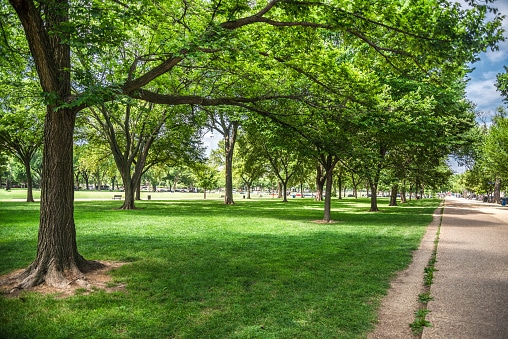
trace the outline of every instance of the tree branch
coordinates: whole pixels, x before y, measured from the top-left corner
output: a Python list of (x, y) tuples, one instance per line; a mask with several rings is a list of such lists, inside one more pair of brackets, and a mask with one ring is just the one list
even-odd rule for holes
[(57, 78), (58, 70), (54, 67), (55, 63), (50, 52), (50, 40), (48, 34), (44, 28), (44, 24), (38, 11), (33, 2), (28, 0), (9, 0), (15, 10), (23, 26), (30, 50), (35, 62), (41, 85), (44, 92), (51, 93), (57, 92), (59, 87)]
[(146, 101), (157, 104), (180, 105), (184, 105), (186, 104), (190, 105), (213, 106), (227, 105), (238, 106), (241, 104), (280, 99), (301, 99), (301, 96), (294, 95), (288, 96), (265, 96), (253, 98), (237, 97), (211, 98), (190, 95), (186, 96), (178, 96), (161, 94), (142, 89), (129, 94), (130, 97)]
[[(186, 54), (185, 51), (181, 51), (182, 55), (178, 56), (170, 57), (160, 64), (141, 76), (133, 80), (126, 81), (122, 88), (122, 92), (128, 95), (132, 92), (144, 86), (149, 83), (156, 78), (160, 76), (170, 70), (180, 62), (184, 59), (183, 54)], [(132, 71), (132, 65), (131, 68)]]

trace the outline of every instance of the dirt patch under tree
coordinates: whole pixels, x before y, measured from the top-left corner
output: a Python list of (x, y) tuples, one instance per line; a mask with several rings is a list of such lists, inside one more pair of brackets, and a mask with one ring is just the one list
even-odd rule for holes
[(18, 275), (25, 270), (20, 269), (7, 274), (0, 277), (0, 293), (7, 297), (18, 297), (23, 291), (39, 293), (45, 295), (54, 295), (60, 298), (65, 298), (76, 294), (77, 290), (86, 294), (96, 290), (103, 290), (107, 292), (121, 291), (125, 289), (125, 285), (121, 284), (112, 284), (112, 278), (109, 272), (126, 264), (125, 262), (107, 261), (101, 261), (104, 267), (84, 273), (80, 276), (69, 280), (69, 284), (64, 288), (58, 288), (46, 285), (45, 283), (26, 289), (19, 290), (15, 287), (19, 284)]

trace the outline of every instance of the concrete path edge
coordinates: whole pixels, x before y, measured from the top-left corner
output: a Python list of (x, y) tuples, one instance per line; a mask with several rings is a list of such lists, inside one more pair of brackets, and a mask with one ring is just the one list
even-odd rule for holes
[(413, 259), (410, 265), (404, 270), (398, 273), (390, 285), (387, 295), (383, 299), (378, 314), (378, 321), (375, 330), (367, 335), (367, 339), (379, 339), (384, 338), (397, 339), (418, 338), (412, 332), (410, 325), (415, 319), (415, 312), (419, 310), (420, 306), (418, 299), (419, 294), (424, 290), (424, 271), (432, 256), (435, 246), (436, 239), (441, 222), (444, 205), (444, 200), (433, 214), (433, 220), (428, 226), (418, 249), (413, 252)]

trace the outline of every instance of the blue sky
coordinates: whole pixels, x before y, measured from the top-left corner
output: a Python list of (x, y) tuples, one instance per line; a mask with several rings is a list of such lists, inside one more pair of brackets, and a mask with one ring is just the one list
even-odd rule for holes
[[(481, 60), (471, 65), (476, 69), (468, 75), (471, 79), (468, 83), (466, 90), (468, 99), (476, 104), (478, 110), (483, 112), (489, 118), (493, 115), (497, 107), (502, 106), (507, 107), (503, 103), (502, 98), (497, 90), (495, 86), (496, 80), (496, 74), (505, 72), (503, 66), (508, 66), (508, 18), (505, 18), (503, 25), (506, 41), (499, 43), (499, 51), (493, 52), (489, 50), (479, 56)], [(494, 6), (498, 8), (501, 14), (508, 16), (508, 1), (504, 0), (497, 0)]]

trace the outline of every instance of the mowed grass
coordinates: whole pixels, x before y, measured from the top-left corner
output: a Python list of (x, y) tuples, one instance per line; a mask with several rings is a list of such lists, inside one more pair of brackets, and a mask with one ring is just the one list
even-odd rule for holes
[[(166, 192), (154, 192), (143, 190), (145, 191), (141, 191), (141, 200), (147, 200), (149, 194), (153, 200), (163, 200), (186, 199), (203, 199), (203, 193)], [(124, 196), (124, 192), (104, 190), (99, 191), (97, 190), (79, 190), (74, 192), (74, 196), (76, 200), (112, 200), (114, 195), (120, 195)], [(0, 201), (26, 201), (27, 191), (23, 189), (14, 188), (8, 191), (4, 189), (0, 189)], [(207, 193), (207, 199), (220, 199), (222, 193), (216, 192), (214, 193)], [(40, 189), (34, 189), (33, 192), (34, 199), (40, 199)], [(238, 192), (235, 196), (235, 199), (241, 199), (242, 195)]]
[[(126, 291), (110, 293), (96, 291), (89, 295), (78, 295), (63, 299), (57, 297), (26, 293), (19, 299), (0, 297), (0, 338), (364, 338), (375, 326), (376, 312), (394, 274), (408, 266), (439, 200), (421, 200), (397, 207), (388, 207), (385, 198), (380, 201), (381, 213), (368, 213), (369, 201), (352, 199), (334, 200), (332, 206), (333, 224), (316, 223), (322, 216), (323, 204), (309, 199), (293, 199), (286, 203), (273, 199), (242, 201), (231, 207), (214, 200), (142, 201), (137, 203), (139, 210), (123, 211), (114, 209), (122, 203), (115, 201), (79, 201), (74, 204), (78, 246), (81, 254), (87, 259), (125, 261), (129, 263), (113, 271), (113, 284), (126, 284)], [(0, 275), (26, 266), (34, 259), (37, 241), (38, 204), (0, 201)]]

